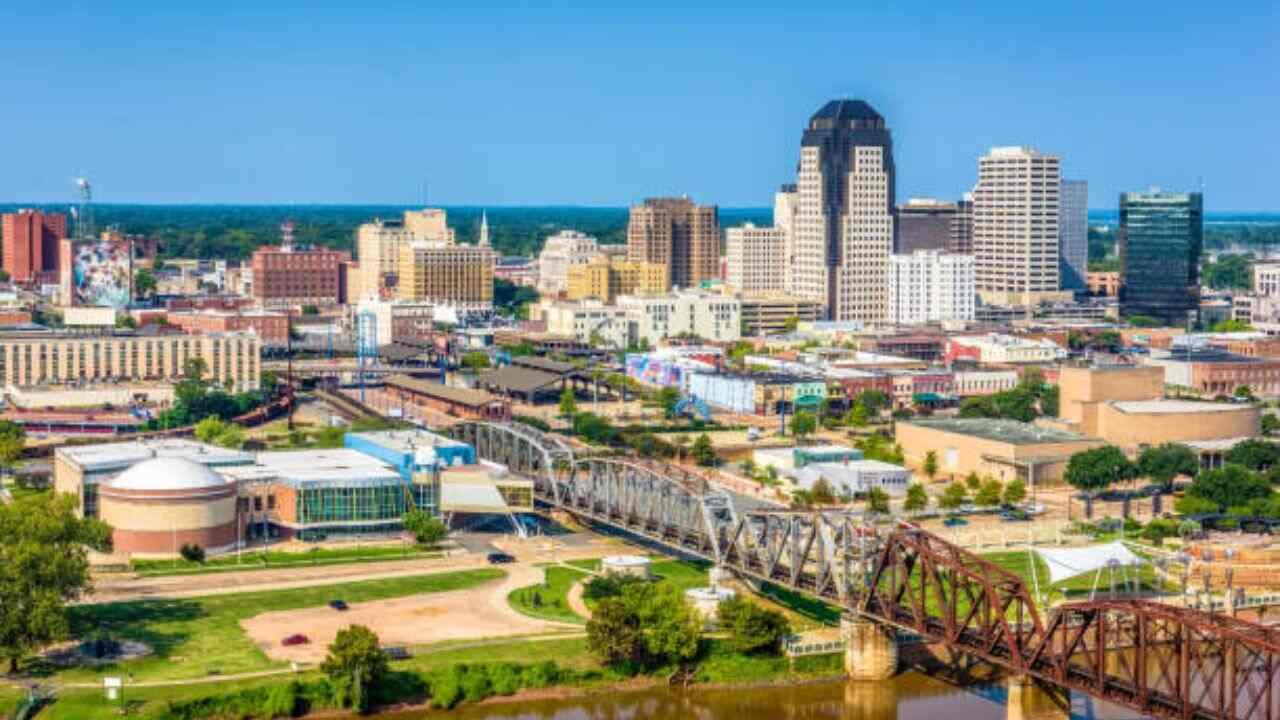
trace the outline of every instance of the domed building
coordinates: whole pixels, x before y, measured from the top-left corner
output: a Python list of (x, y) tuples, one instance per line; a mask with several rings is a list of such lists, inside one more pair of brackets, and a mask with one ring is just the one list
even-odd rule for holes
[(182, 457), (156, 457), (136, 464), (102, 484), (98, 491), (99, 517), (114, 528), (113, 540), (115, 552), (135, 556), (174, 556), (186, 544), (198, 545), (210, 554), (235, 548), (237, 541), (237, 486), (204, 465)]

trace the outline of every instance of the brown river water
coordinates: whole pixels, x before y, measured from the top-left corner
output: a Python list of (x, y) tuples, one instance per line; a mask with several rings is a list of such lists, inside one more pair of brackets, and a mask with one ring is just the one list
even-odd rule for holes
[[(983, 685), (961, 688), (917, 672), (909, 672), (880, 683), (849, 683), (840, 681), (794, 686), (741, 689), (700, 689), (672, 690), (664, 687), (633, 691), (603, 692), (581, 697), (459, 707), (451, 711), (417, 711), (380, 716), (384, 720), (616, 720), (664, 720), (670, 718), (690, 718), (696, 720), (761, 720), (777, 718), (787, 720), (1012, 720), (1006, 713), (1004, 684)], [(1073, 697), (1070, 717), (1086, 720), (1122, 720), (1138, 717), (1131, 712), (1079, 696)], [(1067, 720), (1065, 712), (1027, 720)]]

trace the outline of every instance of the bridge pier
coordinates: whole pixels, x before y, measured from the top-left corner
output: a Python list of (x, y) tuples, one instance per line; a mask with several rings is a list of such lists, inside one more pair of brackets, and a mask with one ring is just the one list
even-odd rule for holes
[(1026, 675), (1012, 675), (1007, 678), (1007, 697), (1006, 720), (1065, 720), (1069, 717), (1070, 701), (1069, 691), (1059, 688), (1046, 685)]
[(898, 649), (896, 641), (891, 632), (867, 618), (850, 612), (841, 617), (841, 635), (846, 644), (844, 660), (846, 675), (850, 680), (859, 681), (885, 680), (893, 676), (897, 670), (898, 658)]

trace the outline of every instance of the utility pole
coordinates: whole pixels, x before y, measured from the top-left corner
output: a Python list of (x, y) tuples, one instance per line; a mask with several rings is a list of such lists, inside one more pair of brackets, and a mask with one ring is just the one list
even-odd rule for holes
[[(286, 317), (287, 333), (286, 348), (287, 370), (287, 381), (288, 391), (292, 396), (294, 393), (294, 378), (292, 370), (292, 361), (293, 357), (292, 344), (292, 308), (286, 308)], [(287, 418), (287, 429), (291, 432), (294, 428), (293, 416), (296, 397), (291, 397), (288, 405)]]

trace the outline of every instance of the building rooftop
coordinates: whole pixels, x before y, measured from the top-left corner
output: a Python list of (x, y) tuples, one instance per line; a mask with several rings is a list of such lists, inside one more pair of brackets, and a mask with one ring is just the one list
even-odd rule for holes
[(343, 448), (337, 449), (309, 450), (259, 453), (253, 465), (217, 469), (219, 474), (239, 482), (270, 481), (279, 482), (301, 489), (379, 486), (403, 482), (400, 474), (376, 458), (355, 450)]
[(203, 465), (181, 457), (156, 457), (135, 464), (108, 482), (109, 486), (116, 489), (140, 491), (164, 491), (193, 490), (226, 486), (227, 480)]
[(465, 447), (466, 443), (435, 433), (420, 429), (396, 430), (350, 433), (351, 436), (393, 450), (403, 452), (411, 452), (424, 447)]
[(417, 379), (406, 375), (397, 375), (386, 379), (386, 385), (435, 398), (472, 407), (479, 407), (501, 399), (489, 393), (484, 391), (449, 386)]
[(906, 421), (901, 421), (907, 424), (990, 440), (1010, 443), (1016, 445), (1025, 445), (1047, 443), (1085, 441), (1092, 439), (1084, 435), (1056, 428), (1044, 427), (1012, 420), (984, 418), (937, 418)]
[(157, 440), (140, 440), (58, 448), (56, 452), (58, 456), (88, 472), (118, 469), (152, 458), (173, 457), (186, 459), (206, 466), (247, 465), (253, 462), (253, 456), (248, 453), (218, 447), (185, 439), (161, 439)]
[(1134, 413), (1151, 414), (1155, 413), (1170, 414), (1194, 414), (1237, 411), (1244, 406), (1237, 404), (1230, 404), (1184, 400), (1164, 399), (1138, 401), (1121, 401), (1111, 402), (1112, 406), (1125, 413)]

